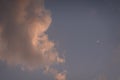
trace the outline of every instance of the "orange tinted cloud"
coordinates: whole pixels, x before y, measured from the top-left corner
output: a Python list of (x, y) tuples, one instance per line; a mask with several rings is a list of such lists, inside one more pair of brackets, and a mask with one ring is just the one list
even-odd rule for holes
[[(11, 65), (18, 65), (22, 66), (22, 69), (26, 68), (32, 70), (38, 68), (42, 68), (47, 66), (51, 66), (53, 64), (66, 62), (65, 61), (63, 58), (60, 58), (58, 53), (55, 47), (55, 43), (53, 41), (49, 40), (48, 36), (45, 32), (47, 31), (52, 20), (51, 17), (50, 12), (44, 8), (44, 0), (15, 0), (17, 1), (12, 0), (7, 3), (4, 2), (4, 0), (1, 0), (0, 3), (0, 15), (2, 16), (2, 20), (0, 22), (0, 60), (2, 60), (6, 62)], [(65, 78), (64, 77), (62, 74), (58, 74), (58, 78), (59, 77)], [(4, 10), (2, 9), (3, 7), (4, 9)]]

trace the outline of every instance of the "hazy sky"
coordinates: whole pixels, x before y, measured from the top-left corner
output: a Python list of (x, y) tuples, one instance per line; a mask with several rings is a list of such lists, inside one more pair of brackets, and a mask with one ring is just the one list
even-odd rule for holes
[[(64, 53), (65, 55), (66, 62), (62, 67), (66, 69), (67, 71), (67, 80), (120, 80), (120, 31), (120, 21), (120, 1), (118, 0), (46, 0), (45, 5), (45, 7), (49, 10), (50, 10), (52, 17), (52, 22), (47, 32), (46, 32), (48, 35), (50, 40), (55, 41), (57, 49), (60, 54)], [(52, 80), (54, 79), (49, 75), (42, 74), (42, 71), (38, 69), (32, 72), (30, 71), (21, 71), (18, 65), (18, 67), (7, 66), (7, 64), (1, 61), (0, 64), (0, 80)], [(6, 0), (6, 4), (7, 2), (9, 0)]]

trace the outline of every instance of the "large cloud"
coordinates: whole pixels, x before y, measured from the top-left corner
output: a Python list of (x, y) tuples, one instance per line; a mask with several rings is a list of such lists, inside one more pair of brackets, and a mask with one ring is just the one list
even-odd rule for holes
[[(64, 62), (64, 59), (60, 58), (58, 55), (58, 53), (54, 46), (55, 46), (54, 42), (53, 42), (48, 39), (48, 35), (45, 33), (48, 29), (51, 22), (51, 19), (50, 12), (44, 8), (44, 0), (0, 0), (0, 60), (2, 60), (6, 62), (11, 65), (19, 65), (25, 68), (30, 69), (35, 69), (39, 67), (46, 67), (51, 66), (51, 65), (56, 63), (60, 63)], [(60, 73), (59, 76), (61, 76)]]

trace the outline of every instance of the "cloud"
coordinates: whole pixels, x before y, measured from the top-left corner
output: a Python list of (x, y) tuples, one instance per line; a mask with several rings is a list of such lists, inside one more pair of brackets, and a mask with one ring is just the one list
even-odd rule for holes
[(63, 72), (59, 72), (59, 71), (53, 68), (51, 68), (47, 66), (45, 70), (45, 73), (52, 73), (53, 77), (54, 75), (55, 80), (66, 80), (66, 73), (68, 73), (64, 70)]
[[(51, 15), (49, 11), (45, 9), (44, 4), (44, 0), (0, 0), (0, 60), (4, 61), (11, 65), (19, 65), (25, 68), (32, 70), (38, 68), (42, 68), (48, 66), (50, 66), (57, 63), (63, 63), (66, 61), (62, 58), (60, 58), (58, 53), (55, 47), (55, 43), (52, 41), (48, 39), (48, 35), (46, 33), (52, 20), (51, 17)], [(65, 77), (61, 74), (58, 74), (58, 77)]]
[(57, 79), (55, 80), (66, 80), (66, 73), (64, 72), (60, 73), (58, 73), (55, 78)]

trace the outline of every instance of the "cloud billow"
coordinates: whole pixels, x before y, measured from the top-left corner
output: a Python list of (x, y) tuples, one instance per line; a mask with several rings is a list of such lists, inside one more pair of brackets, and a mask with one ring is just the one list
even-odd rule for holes
[[(51, 16), (49, 11), (45, 9), (44, 4), (44, 0), (0, 0), (0, 60), (4, 61), (11, 65), (20, 65), (25, 68), (33, 70), (33, 69), (46, 67), (46, 66), (48, 67), (56, 63), (63, 63), (64, 61), (64, 59), (60, 58), (56, 49), (55, 48), (55, 43), (51, 41), (48, 39), (48, 35), (45, 33), (48, 29), (51, 22), (52, 21)], [(55, 74), (57, 77), (57, 72)], [(60, 72), (59, 75), (61, 76)]]

